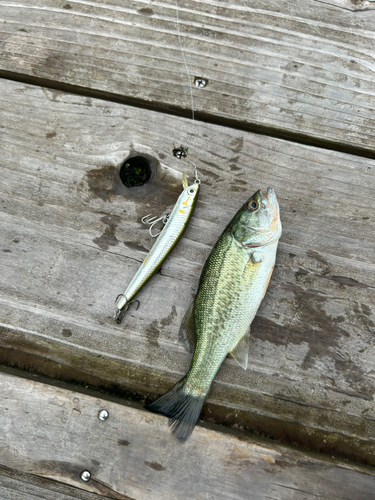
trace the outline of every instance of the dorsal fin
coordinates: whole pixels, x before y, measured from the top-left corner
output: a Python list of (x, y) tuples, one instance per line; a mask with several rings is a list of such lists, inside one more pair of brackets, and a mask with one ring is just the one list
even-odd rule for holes
[(184, 189), (188, 187), (188, 183), (187, 178), (185, 172), (183, 172), (182, 177), (182, 185)]
[(248, 330), (246, 333), (241, 339), (238, 343), (230, 353), (235, 360), (237, 361), (240, 366), (246, 370), (247, 369), (248, 361), (248, 353), (250, 333), (250, 326)]
[(186, 350), (190, 352), (194, 352), (196, 341), (195, 329), (194, 320), (194, 300), (186, 312), (182, 321), (179, 332), (178, 337), (179, 342), (183, 345)]

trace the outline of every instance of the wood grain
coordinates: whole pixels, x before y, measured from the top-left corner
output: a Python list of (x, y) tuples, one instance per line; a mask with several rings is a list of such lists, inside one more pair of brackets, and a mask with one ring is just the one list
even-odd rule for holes
[[(47, 478), (24, 473), (16, 470), (7, 468), (0, 465), (0, 498), (3, 500), (74, 500), (98, 500), (97, 494), (86, 491), (64, 484), (59, 483), (48, 479)], [(101, 499), (114, 497), (108, 497), (100, 496)]]
[[(194, 157), (203, 183), (197, 208), (183, 238), (161, 270), (138, 295), (142, 307), (130, 310), (122, 325), (115, 324), (112, 317), (115, 297), (123, 291), (153, 243), (140, 218), (149, 213), (158, 214), (175, 202), (181, 190), (181, 173), (185, 170), (192, 179), (192, 167), (172, 156), (173, 137), (179, 145), (190, 128), (189, 120), (162, 116), (158, 113), (2, 80), (0, 114), (2, 151), (0, 185), (0, 277), (0, 362), (67, 380), (145, 399), (164, 392), (186, 372), (191, 358), (177, 342), (180, 322), (195, 292), (203, 264), (220, 233), (244, 201), (259, 187), (274, 186), (280, 203), (283, 229), (275, 271), (268, 291), (252, 327), (248, 371), (244, 371), (228, 358), (216, 377), (202, 417), (338, 455), (345, 455), (374, 465), (375, 420), (374, 399), (375, 350), (374, 346), (375, 252), (374, 161), (212, 125), (200, 125), (199, 154)], [(153, 169), (152, 181), (141, 188), (126, 189), (119, 181), (118, 172), (123, 160), (135, 152), (148, 155)]]
[[(270, 445), (260, 441), (243, 439), (198, 426), (191, 439), (184, 446), (170, 439), (168, 427), (163, 417), (105, 400), (0, 373), (0, 390), (3, 403), (1, 414), (3, 430), (0, 436), (0, 463), (9, 467), (16, 466), (19, 470), (113, 498), (125, 500), (147, 498), (151, 500), (206, 499), (248, 499), (250, 490), (253, 499), (276, 499), (281, 500), (315, 498), (331, 500), (335, 498), (360, 500), (373, 498), (375, 478), (370, 469), (362, 472), (350, 465), (340, 466), (332, 460), (326, 461), (277, 445)], [(89, 470), (92, 478), (87, 484), (80, 480), (81, 470)], [(99, 421), (98, 412), (104, 408), (110, 414), (106, 421)], [(24, 500), (22, 496), (10, 496), (11, 500)], [(5, 485), (0, 475), (0, 492)], [(56, 500), (65, 500), (65, 496), (55, 495)], [(9, 446), (15, 442), (19, 446)]]
[[(194, 102), (198, 118), (282, 136), (374, 156), (374, 117), (375, 95), (373, 46), (375, 19), (374, 2), (347, 0), (318, 1), (314, 0), (281, 0), (225, 2), (221, 0), (178, 0), (179, 30), (191, 80), (196, 76), (206, 78), (209, 84), (204, 88), (193, 87)], [(179, 43), (174, 2), (114, 0), (103, 2), (99, 0), (84, 1), (18, 0), (2, 2), (0, 32), (0, 75), (47, 85), (69, 85), (77, 92), (97, 91), (112, 99), (190, 114), (191, 102), (189, 84)], [(198, 149), (200, 129), (196, 127), (191, 146)]]

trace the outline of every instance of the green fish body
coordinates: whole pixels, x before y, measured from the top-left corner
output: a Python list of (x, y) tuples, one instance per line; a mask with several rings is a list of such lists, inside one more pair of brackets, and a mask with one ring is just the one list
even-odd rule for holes
[(246, 369), (248, 356), (248, 344), (250, 325), (254, 318), (268, 286), (274, 266), (278, 241), (281, 235), (281, 226), (276, 196), (272, 188), (268, 188), (266, 196), (258, 190), (237, 213), (222, 234), (212, 251), (203, 269), (196, 298), (183, 320), (180, 332), (192, 344), (192, 335), (196, 338), (193, 358), (188, 373), (171, 389), (148, 407), (152, 411), (163, 414), (169, 417), (173, 433), (180, 442), (186, 441), (192, 432), (197, 421), (213, 380), (228, 352)]

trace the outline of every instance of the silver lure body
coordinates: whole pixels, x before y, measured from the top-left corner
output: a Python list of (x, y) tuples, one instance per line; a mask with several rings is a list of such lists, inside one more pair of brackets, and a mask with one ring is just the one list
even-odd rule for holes
[(120, 323), (127, 309), (127, 306), (138, 292), (157, 271), (173, 249), (183, 234), (187, 226), (195, 207), (199, 191), (199, 181), (188, 186), (185, 174), (182, 181), (184, 189), (180, 195), (163, 229), (149, 253), (123, 294), (119, 296), (116, 305), (116, 309), (114, 318)]

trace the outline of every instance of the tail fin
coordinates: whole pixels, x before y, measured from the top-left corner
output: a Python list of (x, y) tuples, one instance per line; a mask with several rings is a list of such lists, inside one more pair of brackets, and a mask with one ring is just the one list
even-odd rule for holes
[(169, 425), (172, 426), (172, 432), (177, 439), (182, 443), (186, 441), (190, 436), (199, 418), (205, 398), (205, 396), (195, 397), (184, 391), (184, 378), (173, 387), (154, 402), (147, 406), (147, 409), (155, 413), (159, 413), (169, 417)]

